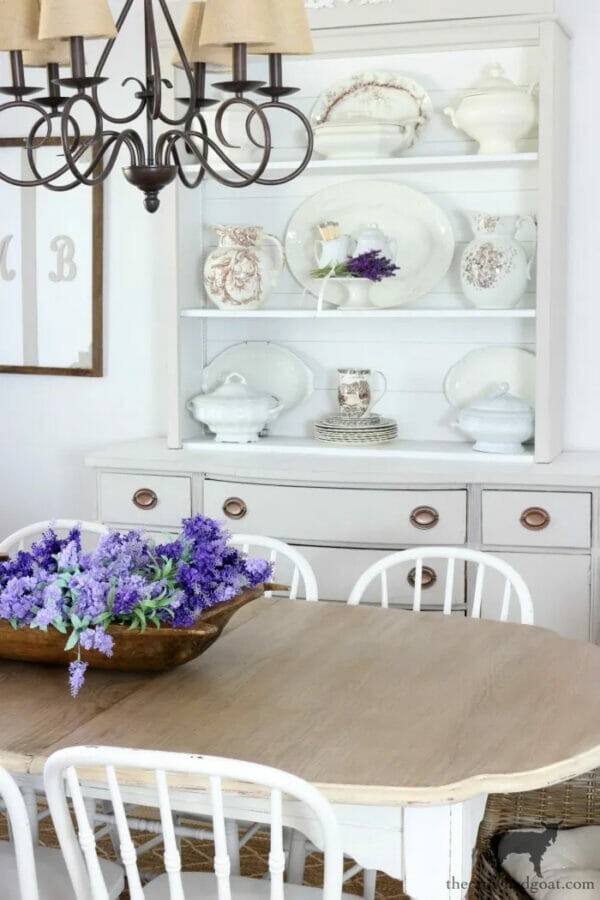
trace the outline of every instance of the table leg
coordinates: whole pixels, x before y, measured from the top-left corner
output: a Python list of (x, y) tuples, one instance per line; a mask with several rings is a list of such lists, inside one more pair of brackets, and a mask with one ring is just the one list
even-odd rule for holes
[(482, 796), (457, 804), (440, 807), (410, 808), (404, 809), (403, 849), (404, 871), (403, 879), (405, 892), (414, 900), (462, 900), (466, 893), (471, 875), (473, 850), (476, 841), (477, 831), (484, 812), (486, 797)]

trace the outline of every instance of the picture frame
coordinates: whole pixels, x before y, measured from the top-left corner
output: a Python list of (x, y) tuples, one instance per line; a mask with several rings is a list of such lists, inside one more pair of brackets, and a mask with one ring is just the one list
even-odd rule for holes
[[(0, 229), (0, 320), (4, 337), (0, 339), (0, 373), (99, 378), (103, 375), (103, 185), (91, 187), (81, 185), (71, 190), (52, 191), (47, 188), (20, 188), (0, 181), (0, 206), (4, 209)], [(22, 172), (18, 151), (27, 159), (24, 138), (0, 138), (0, 154), (12, 153)], [(53, 138), (44, 141), (37, 153), (55, 153), (61, 139)], [(57, 162), (50, 160), (54, 170)]]

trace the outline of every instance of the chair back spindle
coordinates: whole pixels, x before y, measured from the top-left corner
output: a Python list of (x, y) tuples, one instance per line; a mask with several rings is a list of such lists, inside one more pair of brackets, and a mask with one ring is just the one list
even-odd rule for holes
[(476, 567), (471, 610), (472, 617), (481, 618), (485, 602), (486, 573), (493, 570), (503, 578), (503, 590), (501, 606), (498, 619), (504, 622), (509, 619), (513, 594), (518, 604), (521, 624), (534, 624), (534, 610), (530, 593), (525, 582), (516, 570), (502, 559), (490, 554), (463, 547), (438, 547), (433, 546), (412, 549), (392, 554), (378, 561), (366, 570), (356, 583), (347, 602), (352, 606), (361, 603), (368, 589), (378, 578), (381, 586), (381, 606), (387, 609), (390, 605), (390, 592), (389, 575), (391, 570), (414, 563), (414, 568), (408, 578), (413, 588), (412, 607), (414, 612), (422, 611), (424, 590), (424, 560), (447, 560), (446, 578), (443, 599), (443, 613), (449, 616), (452, 612), (456, 580), (456, 561), (463, 561)]
[[(117, 748), (77, 747), (58, 751), (48, 759), (43, 774), (49, 806), (75, 894), (80, 900), (108, 900), (107, 889), (99, 863), (94, 835), (88, 821), (80, 773), (83, 769), (103, 772), (113, 806), (122, 860), (126, 872), (131, 900), (145, 900), (136, 851), (129, 829), (125, 806), (128, 786), (138, 792), (140, 782), (156, 787), (152, 796), (144, 797), (144, 805), (158, 808), (164, 846), (164, 879), (168, 886), (170, 900), (192, 900), (197, 894), (186, 890), (186, 876), (182, 869), (169, 791), (169, 774), (183, 774), (194, 779), (194, 793), (206, 792), (212, 818), (214, 842), (214, 873), (216, 877), (218, 900), (232, 900), (231, 872), (232, 867), (228, 850), (224, 782), (233, 786), (228, 790), (235, 794), (239, 782), (259, 786), (261, 796), (268, 788), (269, 798), (271, 838), (269, 858), (270, 900), (284, 900), (285, 855), (283, 838), (284, 816), (284, 796), (304, 804), (321, 829), (325, 864), (323, 900), (339, 900), (342, 888), (343, 858), (339, 828), (331, 806), (313, 786), (285, 772), (256, 764), (220, 758)], [(69, 810), (68, 796), (72, 798), (77, 826), (76, 835)], [(135, 770), (137, 776), (129, 783), (127, 770)], [(27, 895), (27, 900), (39, 900), (33, 895)]]

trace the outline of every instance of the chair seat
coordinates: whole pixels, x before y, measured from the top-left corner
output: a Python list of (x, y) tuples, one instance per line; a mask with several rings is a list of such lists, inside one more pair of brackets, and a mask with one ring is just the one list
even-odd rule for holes
[[(244, 877), (240, 876), (230, 876), (231, 893), (233, 900), (269, 900), (271, 884), (269, 880)], [(182, 879), (185, 897), (194, 898), (200, 897), (204, 900), (218, 900), (217, 880), (213, 873), (187, 873), (183, 872)], [(164, 874), (150, 882), (145, 888), (145, 900), (170, 900), (168, 875)], [(322, 889), (302, 886), (294, 884), (284, 884), (284, 891), (286, 900), (316, 900), (322, 896)], [(341, 894), (342, 900), (356, 900), (356, 898), (348, 894)]]
[[(38, 847), (35, 851), (36, 865), (40, 900), (76, 900), (61, 852), (50, 848)], [(14, 849), (12, 843), (0, 841), (0, 895), (3, 900), (21, 900)], [(124, 887), (123, 869), (111, 861), (99, 860), (111, 900), (118, 898)]]

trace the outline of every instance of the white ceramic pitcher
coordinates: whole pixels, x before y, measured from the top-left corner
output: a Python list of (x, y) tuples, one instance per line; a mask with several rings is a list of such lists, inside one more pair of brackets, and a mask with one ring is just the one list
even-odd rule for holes
[(276, 284), (285, 264), (285, 257), (282, 244), (275, 236), (265, 233), (263, 228), (258, 226), (218, 225), (213, 227), (219, 238), (219, 245), (207, 258), (204, 271), (204, 284), (207, 295), (216, 306), (222, 309), (255, 309), (261, 307)]

